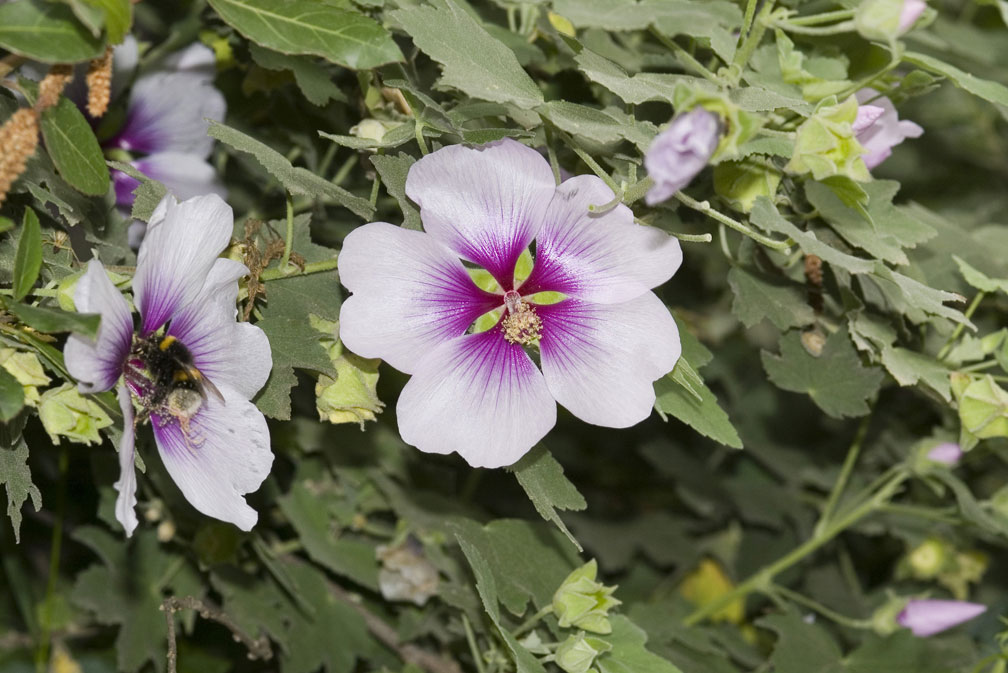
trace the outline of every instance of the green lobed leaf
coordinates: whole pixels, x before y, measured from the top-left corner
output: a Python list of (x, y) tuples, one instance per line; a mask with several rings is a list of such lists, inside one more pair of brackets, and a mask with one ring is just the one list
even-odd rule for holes
[(511, 651), (518, 673), (545, 673), (545, 669), (531, 652), (521, 645), (508, 630), (501, 625), (496, 581), (490, 564), (478, 548), (463, 537), (457, 537), (459, 544), (471, 568), (476, 579), (476, 587), (485, 610), (493, 623)]
[(322, 64), (307, 56), (285, 54), (270, 50), (253, 43), (250, 47), (250, 54), (258, 65), (269, 70), (287, 70), (291, 72), (299, 89), (310, 102), (318, 106), (325, 106), (330, 100), (347, 101), (346, 96), (333, 80), (332, 76)]
[(801, 327), (811, 324), (815, 318), (815, 314), (807, 302), (806, 295), (801, 287), (793, 283), (788, 283), (759, 274), (749, 272), (741, 267), (733, 267), (728, 273), (728, 282), (735, 294), (731, 309), (747, 328), (759, 323), (762, 319), (767, 318), (780, 330), (786, 330), (791, 327)]
[(906, 52), (903, 56), (904, 60), (922, 67), (930, 71), (947, 77), (959, 87), (981, 98), (1001, 106), (1008, 106), (1008, 87), (1000, 83), (980, 78), (970, 73), (965, 72), (954, 66), (928, 55), (915, 52)]
[(355, 196), (338, 186), (302, 167), (295, 167), (280, 153), (261, 142), (235, 129), (211, 120), (208, 131), (210, 136), (239, 151), (253, 155), (262, 166), (290, 192), (317, 198), (324, 197), (332, 199), (364, 219), (369, 219), (374, 213), (374, 209), (366, 199)]
[(97, 58), (105, 50), (103, 41), (91, 33), (78, 21), (69, 7), (60, 3), (41, 0), (20, 0), (0, 5), (0, 47), (25, 57), (47, 63), (71, 63)]
[(712, 359), (713, 354), (679, 323), (679, 333), (682, 345), (682, 355), (672, 372), (655, 382), (656, 401), (655, 408), (664, 420), (669, 414), (686, 423), (705, 436), (733, 448), (742, 448), (742, 441), (726, 413), (720, 406), (714, 394), (705, 384), (692, 365), (701, 368)]
[(563, 468), (542, 444), (538, 444), (517, 463), (508, 469), (513, 472), (538, 513), (546, 520), (553, 522), (581, 552), (582, 547), (568, 529), (557, 513), (557, 509), (578, 511), (586, 509), (587, 503), (576, 487), (564, 474)]
[(66, 311), (60, 309), (22, 304), (15, 304), (10, 306), (8, 310), (15, 315), (25, 324), (40, 332), (47, 333), (76, 332), (87, 338), (95, 338), (100, 322), (100, 314), (81, 313)]
[(59, 173), (72, 187), (85, 194), (96, 196), (103, 195), (109, 190), (110, 178), (100, 146), (88, 122), (74, 103), (66, 97), (61, 97), (58, 103), (42, 112), (40, 120), (40, 126), (49, 154)]
[(562, 130), (576, 136), (580, 136), (594, 143), (613, 143), (623, 139), (633, 142), (642, 151), (647, 149), (657, 132), (656, 127), (646, 122), (639, 122), (634, 118), (618, 110), (611, 108), (602, 110), (566, 101), (551, 101), (537, 108), (537, 111)]
[[(37, 487), (32, 483), (30, 470), (27, 464), (28, 448), (23, 438), (19, 438), (12, 448), (0, 447), (0, 482), (4, 485), (7, 495), (7, 514), (11, 522), (15, 536), (15, 540), (19, 542), (20, 525), (22, 518), (21, 509), (26, 500), (30, 497), (36, 512), (41, 508), (41, 495)], [(3, 375), (11, 376), (4, 370), (0, 369)]]
[(968, 284), (977, 289), (989, 293), (1002, 292), (1008, 294), (1008, 279), (998, 278), (992, 278), (978, 270), (956, 254), (952, 256), (956, 263), (963, 277)]
[(29, 293), (37, 280), (41, 269), (42, 259), (42, 248), (41, 227), (37, 216), (32, 208), (26, 208), (22, 219), (22, 230), (19, 237), (14, 263), (13, 294), (15, 301), (19, 301)]
[[(121, 43), (129, 30), (132, 20), (132, 2), (128, 0), (74, 0), (70, 4), (77, 17), (90, 26), (95, 37), (100, 36), (102, 26), (107, 32), (107, 39), (109, 44), (114, 45)], [(97, 25), (90, 23), (86, 16), (97, 14), (100, 21)]]
[(327, 498), (310, 492), (302, 483), (295, 483), (288, 494), (278, 500), (282, 512), (294, 527), (310, 558), (335, 573), (348, 578), (372, 590), (378, 590), (378, 568), (373, 545), (334, 533), (332, 518), (327, 507)]
[(139, 171), (130, 164), (112, 160), (107, 160), (107, 165), (111, 168), (122, 172), (139, 181), (139, 185), (132, 192), (134, 199), (131, 211), (131, 218), (147, 222), (156, 208), (167, 193), (167, 189), (162, 183), (152, 179)]
[(901, 386), (911, 386), (923, 382), (948, 403), (952, 398), (949, 378), (949, 369), (939, 361), (927, 355), (903, 348), (886, 346), (881, 350), (881, 362), (886, 369)]
[(527, 111), (545, 102), (542, 93), (519, 63), (513, 51), (492, 36), (464, 9), (452, 0), (432, 0), (431, 6), (415, 6), (393, 11), (391, 15), (413, 39), (417, 47), (444, 66), (441, 84), (458, 89), (473, 97), (496, 102), (510, 103)]
[(636, 673), (644, 671), (651, 673), (682, 673), (678, 667), (666, 659), (646, 649), (647, 633), (624, 615), (613, 615), (610, 619), (612, 626), (612, 633), (603, 638), (612, 646), (611, 650), (599, 656), (594, 663), (600, 673)]
[(790, 391), (808, 394), (816, 404), (831, 416), (840, 418), (865, 415), (870, 411), (866, 401), (876, 394), (884, 374), (877, 368), (863, 366), (845, 328), (829, 336), (819, 356), (813, 356), (803, 347), (798, 331), (793, 331), (783, 335), (780, 340), (780, 355), (774, 355), (763, 350), (761, 357), (765, 369), (771, 381), (779, 387)]
[(601, 85), (628, 103), (634, 105), (653, 100), (659, 100), (672, 104), (676, 87), (679, 83), (688, 83), (697, 81), (693, 76), (662, 73), (638, 73), (631, 76), (618, 64), (587, 48), (582, 48), (574, 59), (588, 79)]
[(386, 29), (372, 19), (358, 12), (315, 0), (288, 0), (284, 2), (273, 0), (208, 0), (211, 7), (228, 23), (251, 41), (284, 54), (313, 54), (352, 69), (367, 69), (403, 60), (401, 52)]
[(776, 673), (841, 673), (845, 670), (842, 653), (838, 645), (825, 629), (817, 625), (805, 622), (797, 612), (790, 611), (785, 614), (776, 614), (761, 618), (757, 623), (761, 627), (771, 630), (778, 635), (770, 660)]
[(206, 591), (197, 572), (184, 557), (162, 546), (154, 532), (141, 524), (129, 545), (123, 543), (120, 536), (114, 537), (106, 530), (93, 526), (78, 527), (72, 535), (73, 539), (92, 549), (102, 560), (78, 574), (70, 596), (74, 603), (92, 612), (99, 623), (120, 625), (115, 645), (117, 667), (121, 672), (134, 673), (150, 662), (156, 672), (164, 669), (166, 643), (164, 615), (160, 608), (165, 594), (201, 597)]
[(419, 210), (408, 198), (405, 191), (405, 182), (410, 168), (416, 160), (409, 155), (401, 152), (396, 156), (374, 154), (369, 159), (378, 172), (386, 189), (399, 205), (403, 215), (403, 227), (407, 229), (422, 230), (422, 224)]

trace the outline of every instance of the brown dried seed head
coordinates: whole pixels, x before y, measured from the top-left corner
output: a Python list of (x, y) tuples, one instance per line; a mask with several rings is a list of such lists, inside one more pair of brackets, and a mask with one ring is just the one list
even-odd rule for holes
[(88, 101), (87, 108), (90, 115), (95, 118), (101, 117), (107, 110), (111, 95), (112, 56), (114, 51), (109, 46), (103, 56), (90, 62), (86, 80), (88, 91)]
[(71, 65), (60, 64), (51, 67), (49, 71), (39, 86), (39, 94), (36, 103), (36, 109), (40, 111), (44, 110), (56, 104), (66, 85), (70, 82), (73, 77), (73, 70)]
[(37, 146), (39, 129), (36, 113), (32, 109), (22, 108), (17, 111), (0, 128), (0, 204), (2, 204), (12, 184), (24, 170), (28, 159), (33, 155)]
[(823, 281), (822, 259), (816, 255), (808, 254), (804, 260), (804, 268), (806, 277), (809, 283), (814, 286), (821, 286)]

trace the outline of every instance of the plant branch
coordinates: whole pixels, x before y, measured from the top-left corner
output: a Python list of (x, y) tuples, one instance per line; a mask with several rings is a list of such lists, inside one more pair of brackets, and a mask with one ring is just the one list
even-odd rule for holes
[(850, 476), (858, 457), (870, 423), (871, 413), (861, 421), (854, 438), (849, 448), (838, 478), (834, 485), (815, 527), (815, 533), (820, 533), (828, 524), (830, 519)]
[(783, 241), (778, 241), (758, 233), (749, 227), (718, 211), (711, 207), (708, 201), (698, 201), (680, 191), (675, 193), (675, 198), (687, 206), (704, 214), (765, 246), (775, 250), (787, 252), (794, 243), (790, 238)]
[(269, 639), (264, 635), (254, 638), (250, 636), (219, 607), (214, 605), (208, 601), (191, 596), (180, 598), (171, 596), (164, 599), (161, 606), (166, 618), (168, 643), (167, 656), (167, 673), (176, 673), (177, 655), (177, 647), (174, 617), (174, 613), (186, 609), (196, 610), (201, 617), (218, 623), (230, 630), (236, 640), (240, 642), (246, 647), (250, 659), (269, 660), (273, 654)]

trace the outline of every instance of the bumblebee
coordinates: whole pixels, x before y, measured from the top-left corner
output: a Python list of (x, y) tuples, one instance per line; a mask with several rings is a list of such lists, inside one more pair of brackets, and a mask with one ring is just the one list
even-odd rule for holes
[(139, 341), (134, 345), (133, 353), (143, 361), (149, 374), (152, 387), (143, 404), (150, 410), (160, 411), (177, 418), (188, 435), (188, 423), (211, 394), (223, 403), (224, 399), (219, 390), (196, 368), (191, 352), (172, 335), (153, 335)]

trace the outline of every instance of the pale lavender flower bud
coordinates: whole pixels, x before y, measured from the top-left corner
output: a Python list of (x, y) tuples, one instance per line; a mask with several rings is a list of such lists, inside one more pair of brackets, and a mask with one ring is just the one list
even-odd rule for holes
[(686, 186), (707, 164), (718, 146), (722, 130), (718, 116), (702, 107), (696, 107), (689, 112), (674, 119), (667, 129), (656, 137), (645, 156), (644, 163), (649, 175), (654, 182), (654, 186), (646, 193), (645, 200), (648, 205), (653, 205), (667, 199)]
[(899, 33), (902, 34), (906, 32), (913, 26), (923, 13), (927, 6), (925, 0), (904, 0), (899, 19)]
[(856, 97), (860, 105), (857, 118), (852, 126), (857, 140), (865, 150), (862, 157), (866, 167), (870, 170), (876, 167), (891, 155), (893, 147), (901, 143), (904, 139), (920, 137), (924, 130), (914, 122), (899, 119), (896, 109), (888, 98), (867, 87), (857, 92)]
[(959, 461), (963, 453), (958, 444), (951, 442), (945, 442), (932, 448), (927, 454), (927, 459), (949, 466), (955, 466)]
[(916, 637), (928, 637), (951, 628), (976, 617), (987, 610), (985, 605), (962, 601), (925, 599), (911, 599), (899, 614), (896, 621), (902, 626), (911, 630)]

